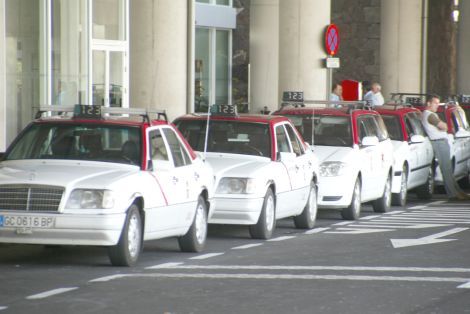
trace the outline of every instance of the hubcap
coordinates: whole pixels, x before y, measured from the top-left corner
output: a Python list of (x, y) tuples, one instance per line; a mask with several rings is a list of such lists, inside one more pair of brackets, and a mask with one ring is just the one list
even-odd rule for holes
[(310, 192), (309, 201), (310, 219), (312, 221), (316, 220), (317, 212), (317, 211), (316, 192), (315, 187), (312, 187)]
[(130, 219), (129, 223), (128, 234), (128, 248), (130, 256), (134, 258), (138, 254), (140, 246), (140, 229), (139, 220), (135, 214), (133, 214)]
[(272, 196), (270, 195), (266, 201), (266, 206), (265, 210), (266, 214), (266, 227), (268, 231), (271, 231), (273, 229), (274, 221), (274, 201)]
[(196, 236), (198, 243), (203, 243), (205, 240), (207, 233), (207, 225), (204, 207), (200, 204), (199, 203), (196, 212), (195, 224), (196, 230)]
[(361, 204), (360, 195), (360, 184), (358, 183), (356, 183), (354, 189), (354, 196), (353, 194), (354, 201), (353, 199), (354, 205), (353, 203), (354, 208), (355, 209), (353, 209), (356, 214), (359, 214)]

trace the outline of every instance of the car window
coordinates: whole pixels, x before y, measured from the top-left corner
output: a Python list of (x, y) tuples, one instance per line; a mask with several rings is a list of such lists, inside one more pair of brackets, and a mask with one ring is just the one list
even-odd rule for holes
[(287, 131), (293, 152), (298, 156), (304, 154), (303, 144), (301, 142), (297, 135), (293, 129), (291, 125), (286, 124), (285, 127)]
[(166, 146), (160, 130), (156, 129), (149, 132), (150, 148), (150, 158), (153, 160), (163, 160), (168, 161), (169, 159), (167, 148)]
[[(209, 132), (207, 144), (207, 152), (214, 152), (239, 154), (271, 157), (271, 137), (268, 124), (255, 122), (231, 121), (211, 120), (209, 124)], [(205, 133), (207, 122), (206, 120), (180, 120), (175, 123), (177, 127), (193, 148), (198, 151), (204, 151)]]
[(286, 133), (283, 125), (280, 125), (276, 127), (276, 136), (277, 152), (289, 152), (290, 154), (291, 150), (289, 144), (289, 140)]
[(88, 124), (71, 124), (43, 123), (41, 124), (33, 124), (28, 127), (11, 146), (9, 150), (6, 154), (5, 159), (54, 159), (85, 160), (107, 162), (114, 162), (139, 165), (141, 160), (141, 154), (140, 150), (141, 144), (140, 129), (136, 127), (110, 125)]
[(363, 115), (365, 116), (361, 116), (357, 119), (359, 131), (359, 141), (362, 142), (363, 138), (367, 136), (378, 136), (377, 124), (373, 118), (374, 117), (367, 115)]
[(377, 135), (379, 139), (379, 141), (383, 141), (389, 138), (388, 132), (384, 122), (383, 121), (382, 117), (378, 115), (374, 115), (373, 118), (376, 124)]
[(413, 112), (406, 114), (404, 118), (405, 119), (405, 123), (407, 127), (407, 131), (410, 137), (413, 135), (418, 135), (427, 136), (424, 129), (422, 125), (421, 118), (420, 114), (416, 112)]
[(168, 128), (164, 128), (163, 131), (169, 146), (170, 151), (173, 158), (174, 166), (179, 167), (187, 165), (191, 163), (191, 160), (184, 146), (178, 138), (176, 134), (172, 129)]
[[(403, 137), (404, 138), (400, 122), (400, 120), (399, 116), (391, 115), (383, 115), (383, 120), (386, 126), (391, 139), (394, 140), (399, 141), (403, 141)], [(408, 126), (407, 128), (407, 133), (408, 131)]]

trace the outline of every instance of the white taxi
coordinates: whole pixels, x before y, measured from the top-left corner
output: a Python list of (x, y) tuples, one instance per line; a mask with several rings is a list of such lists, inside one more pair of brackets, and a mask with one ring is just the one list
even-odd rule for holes
[(331, 105), (328, 101), (320, 101), (306, 107), (290, 106), (285, 106), (273, 114), (289, 117), (300, 132), (307, 141), (314, 144), (314, 150), (320, 161), (318, 201), (319, 208), (328, 208), (341, 209), (342, 218), (350, 220), (358, 219), (360, 215), (362, 202), (372, 201), (374, 212), (385, 212), (389, 210), (391, 205), (391, 186), (393, 171), (393, 147), (385, 126), (381, 117), (376, 111), (362, 109), (361, 105), (335, 103)]
[(422, 199), (431, 199), (434, 189), (434, 178), (436, 166), (432, 145), (421, 123), (421, 112), (417, 109), (409, 106), (395, 105), (388, 104), (383, 106), (377, 107), (376, 110), (381, 114), (393, 144), (394, 148), (394, 173), (392, 187), (392, 205), (405, 206), (407, 199), (407, 192), (414, 189), (418, 197)]
[[(5, 243), (56, 245), (87, 245), (107, 247), (112, 265), (130, 266), (135, 264), (143, 247), (143, 241), (169, 237), (178, 237), (180, 248), (184, 251), (196, 252), (202, 250), (205, 244), (207, 232), (207, 220), (210, 216), (209, 207), (212, 195), (213, 177), (211, 169), (194, 152), (173, 126), (162, 120), (150, 120), (148, 114), (139, 110), (124, 110), (91, 106), (77, 106), (73, 108), (54, 106), (44, 110), (65, 113), (75, 110), (74, 116), (61, 115), (39, 118), (26, 127), (9, 147), (0, 163), (0, 242)], [(130, 114), (144, 114), (137, 120), (133, 120)], [(128, 118), (117, 118), (111, 114), (126, 114)]]
[[(288, 119), (281, 117), (261, 115), (218, 115), (222, 112), (228, 113), (231, 109), (221, 109), (217, 106), (220, 110), (210, 116), (192, 114), (175, 119), (175, 124), (194, 149), (201, 152), (206, 150), (205, 158), (213, 168), (216, 176), (215, 206), (213, 215), (208, 223), (248, 225), (252, 238), (266, 239), (271, 238), (277, 219), (293, 216), (297, 228), (313, 228), (317, 213), (317, 160)], [(209, 131), (206, 141), (206, 128), (209, 124)]]

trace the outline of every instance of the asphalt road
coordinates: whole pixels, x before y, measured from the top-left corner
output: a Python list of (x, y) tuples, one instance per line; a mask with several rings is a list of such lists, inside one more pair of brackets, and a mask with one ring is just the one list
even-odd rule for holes
[(321, 211), (315, 229), (308, 231), (295, 229), (291, 219), (279, 221), (275, 234), (270, 241), (251, 240), (245, 227), (215, 225), (210, 227), (206, 250), (199, 254), (180, 253), (175, 238), (148, 242), (137, 266), (133, 268), (118, 268), (110, 266), (105, 249), (99, 248), (0, 245), (0, 313), (257, 313), (470, 313), (470, 202), (448, 202), (442, 195), (426, 203), (411, 199), (406, 208), (394, 207), (391, 212), (379, 215), (373, 212), (370, 206), (364, 206), (361, 219), (355, 222), (343, 221), (337, 212)]

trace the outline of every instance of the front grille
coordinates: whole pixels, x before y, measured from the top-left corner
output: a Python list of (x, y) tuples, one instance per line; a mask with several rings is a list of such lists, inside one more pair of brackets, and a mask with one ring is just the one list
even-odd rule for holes
[(54, 186), (30, 185), (32, 186), (22, 185), (0, 185), (0, 210), (38, 211), (57, 212), (64, 190), (64, 188)]

